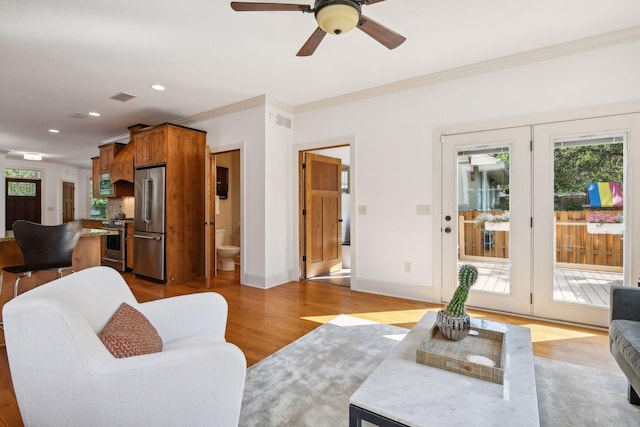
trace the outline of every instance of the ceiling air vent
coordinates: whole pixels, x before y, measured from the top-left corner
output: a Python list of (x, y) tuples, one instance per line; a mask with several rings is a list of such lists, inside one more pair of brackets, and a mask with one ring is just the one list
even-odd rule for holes
[(123, 92), (121, 92), (117, 94), (110, 97), (110, 99), (116, 100), (122, 102), (126, 102), (132, 99), (136, 98), (136, 96), (134, 95)]
[(89, 117), (89, 115), (85, 113), (75, 113), (68, 115), (68, 118), (75, 119), (84, 119)]

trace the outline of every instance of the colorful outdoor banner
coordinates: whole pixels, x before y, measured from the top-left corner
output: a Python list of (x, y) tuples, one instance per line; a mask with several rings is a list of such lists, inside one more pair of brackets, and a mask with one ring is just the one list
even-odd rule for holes
[(622, 187), (620, 182), (591, 182), (587, 184), (588, 204), (592, 207), (623, 207), (623, 202)]

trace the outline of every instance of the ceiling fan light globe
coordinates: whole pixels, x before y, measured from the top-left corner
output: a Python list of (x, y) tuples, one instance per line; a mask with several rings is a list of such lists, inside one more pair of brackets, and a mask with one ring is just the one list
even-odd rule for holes
[(359, 10), (347, 4), (334, 4), (324, 7), (316, 13), (316, 19), (320, 28), (327, 33), (336, 34), (343, 34), (353, 29), (359, 23), (360, 15)]

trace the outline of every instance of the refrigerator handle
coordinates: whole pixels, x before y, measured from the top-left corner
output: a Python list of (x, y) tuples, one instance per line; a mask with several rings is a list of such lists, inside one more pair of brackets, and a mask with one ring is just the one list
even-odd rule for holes
[(152, 191), (152, 186), (153, 180), (149, 178), (144, 180), (143, 201), (143, 221), (148, 225), (151, 221), (151, 207), (152, 197), (151, 199)]

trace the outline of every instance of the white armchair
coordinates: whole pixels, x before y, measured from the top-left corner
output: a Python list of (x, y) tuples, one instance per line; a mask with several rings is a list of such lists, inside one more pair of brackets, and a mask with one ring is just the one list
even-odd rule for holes
[[(105, 267), (93, 267), (64, 277), (28, 291), (5, 304), (3, 314), (6, 344), (12, 379), (24, 425), (80, 426), (234, 426), (238, 424), (246, 371), (246, 360), (239, 348), (224, 340), (228, 305), (221, 295), (210, 292), (175, 297), (139, 304), (118, 271)], [(98, 334), (122, 302), (126, 302), (146, 316), (160, 334), (164, 344), (161, 352), (124, 358), (115, 358), (100, 341)]]

